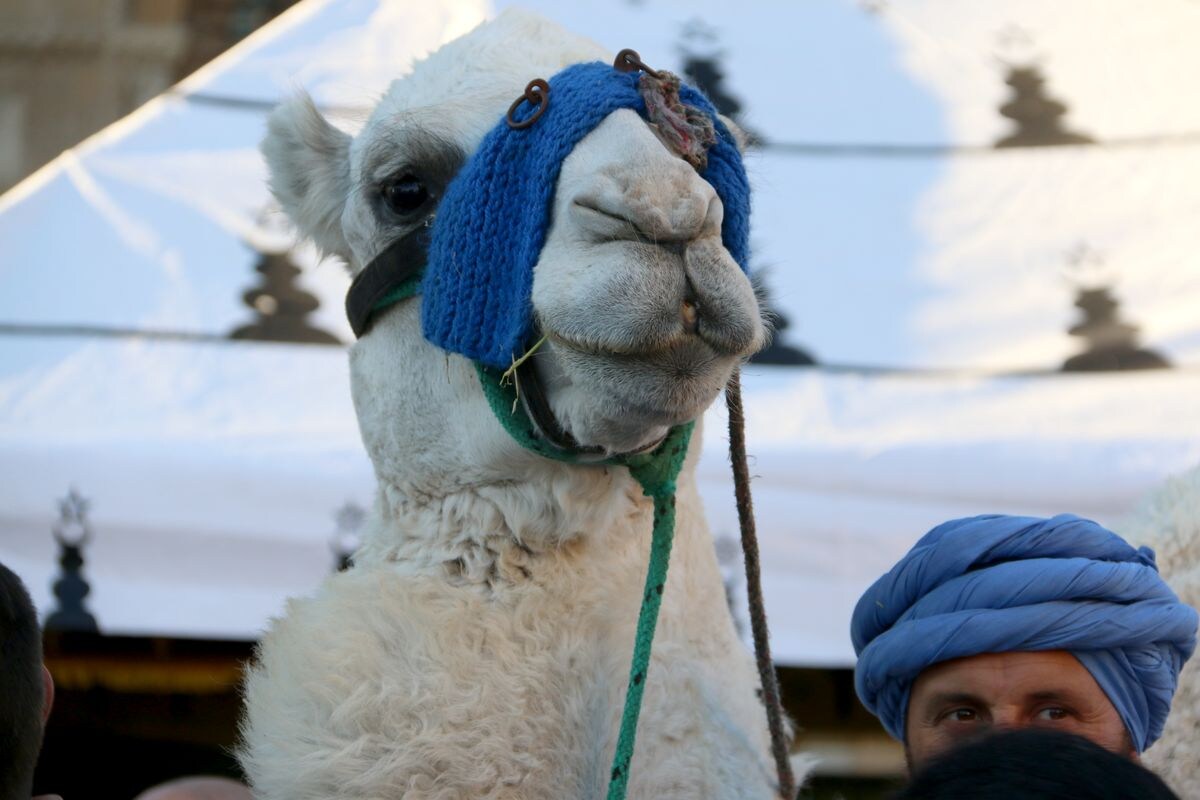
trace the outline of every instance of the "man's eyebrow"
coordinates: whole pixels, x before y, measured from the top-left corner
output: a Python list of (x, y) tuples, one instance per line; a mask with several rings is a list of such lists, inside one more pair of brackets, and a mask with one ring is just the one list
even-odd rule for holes
[(1076, 700), (1078, 696), (1075, 692), (1068, 688), (1062, 689), (1053, 689), (1037, 691), (1026, 695), (1027, 700), (1035, 702), (1050, 701), (1067, 701)]
[(978, 696), (965, 692), (955, 692), (947, 691), (945, 692), (937, 692), (929, 696), (922, 704), (922, 706), (941, 706), (954, 704), (971, 705), (983, 705), (983, 701)]

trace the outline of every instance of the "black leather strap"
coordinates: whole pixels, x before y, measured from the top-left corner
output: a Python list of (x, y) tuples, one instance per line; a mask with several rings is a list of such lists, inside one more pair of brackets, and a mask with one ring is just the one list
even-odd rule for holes
[(519, 398), (528, 418), (546, 441), (558, 449), (580, 456), (601, 456), (605, 454), (602, 448), (581, 446), (568, 431), (562, 428), (551, 408), (542, 383), (538, 375), (531, 357), (518, 366), (515, 372)]
[(361, 338), (370, 328), (372, 316), (381, 300), (390, 292), (406, 281), (418, 275), (426, 267), (431, 218), (413, 231), (398, 239), (386, 248), (355, 277), (347, 293), (345, 306), (350, 325), (356, 337)]

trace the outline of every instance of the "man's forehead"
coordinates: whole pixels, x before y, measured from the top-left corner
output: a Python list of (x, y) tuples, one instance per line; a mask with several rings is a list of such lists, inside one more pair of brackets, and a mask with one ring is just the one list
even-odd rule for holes
[(984, 654), (938, 663), (928, 668), (918, 676), (913, 685), (913, 697), (962, 694), (983, 695), (1002, 693), (1034, 697), (1099, 692), (1099, 687), (1090, 674), (1074, 656), (1064, 651), (1048, 651), (1036, 652), (1023, 651), (1006, 653)]

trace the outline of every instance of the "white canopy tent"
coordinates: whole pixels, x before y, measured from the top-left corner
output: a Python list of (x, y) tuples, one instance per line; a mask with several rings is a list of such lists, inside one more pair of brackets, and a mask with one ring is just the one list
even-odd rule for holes
[[(1180, 2), (1146, 13), (1132, 0), (1109, 4), (1100, 16), (1086, 0), (1047, 4), (1024, 0), (984, 8), (941, 0), (856, 4), (834, 0), (759, 10), (713, 2), (555, 4), (523, 2), (616, 50), (631, 45), (655, 66), (719, 65), (724, 77), (713, 87), (741, 103), (740, 121), (765, 142), (748, 159), (757, 198), (752, 242), (774, 306), (792, 321), (782, 339), (816, 356), (816, 368), (750, 366), (744, 379), (764, 575), (776, 657), (783, 663), (836, 666), (854, 663), (846, 626), (856, 596), (930, 527), (949, 517), (986, 512), (1079, 513), (1114, 526), (1161, 479), (1200, 461), (1200, 227), (1200, 107), (1177, 102), (1200, 67), (1200, 6)], [(345, 351), (338, 347), (228, 339), (257, 316), (241, 295), (262, 284), (258, 253), (286, 252), (295, 242), (270, 203), (257, 150), (268, 106), (301, 85), (348, 127), (412, 61), (497, 11), (486, 2), (304, 1), (170, 92), (65, 154), (0, 199), (0, 559), (23, 576), (44, 612), (53, 606), (55, 500), (73, 486), (89, 499), (88, 606), (108, 633), (252, 639), (289, 596), (310, 591), (331, 570), (338, 509), (369, 508), (375, 486), (350, 405)], [(1063, 374), (1056, 370), (1086, 343), (1066, 332), (1083, 317), (1071, 303), (1085, 287), (1109, 289), (1122, 320), (1139, 326), (1142, 344), (1174, 365), (1161, 370)], [(1071, 106), (1062, 124), (1101, 143), (1052, 148), (989, 148), (1013, 126), (995, 111), (1009, 94), (999, 59), (1040, 62), (1049, 94)], [(345, 272), (301, 243), (289, 255), (304, 271), (295, 284), (320, 300), (307, 323), (348, 343), (352, 337), (341, 314)], [(737, 529), (719, 408), (709, 414), (700, 478), (715, 534), (734, 538)]]

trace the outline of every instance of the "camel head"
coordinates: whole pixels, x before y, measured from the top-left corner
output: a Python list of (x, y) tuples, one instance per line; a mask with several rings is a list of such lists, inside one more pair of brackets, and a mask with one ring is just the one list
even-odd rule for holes
[[(675, 425), (698, 418), (716, 397), (739, 362), (763, 345), (766, 334), (752, 285), (722, 242), (723, 205), (712, 185), (665, 145), (637, 111), (620, 108), (604, 118), (564, 158), (554, 189), (544, 241), (534, 267), (530, 294), (534, 326), (543, 342), (531, 360), (553, 418), (579, 445), (610, 454), (652, 447)], [(273, 113), (264, 145), (274, 192), (300, 231), (360, 272), (394, 242), (424, 225), (461, 169), (533, 78), (549, 78), (573, 63), (613, 60), (611, 53), (531, 14), (508, 12), (438, 50), (392, 84), (360, 132), (354, 138), (328, 123), (305, 96), (288, 102)], [(441, 483), (452, 470), (459, 481), (481, 481), (519, 470), (520, 457), (487, 410), (474, 368), (466, 359), (433, 346), (422, 336), (420, 296), (387, 309), (351, 351), (352, 378), (360, 425), (378, 472), (404, 476), (410, 490), (417, 474), (432, 469)]]

